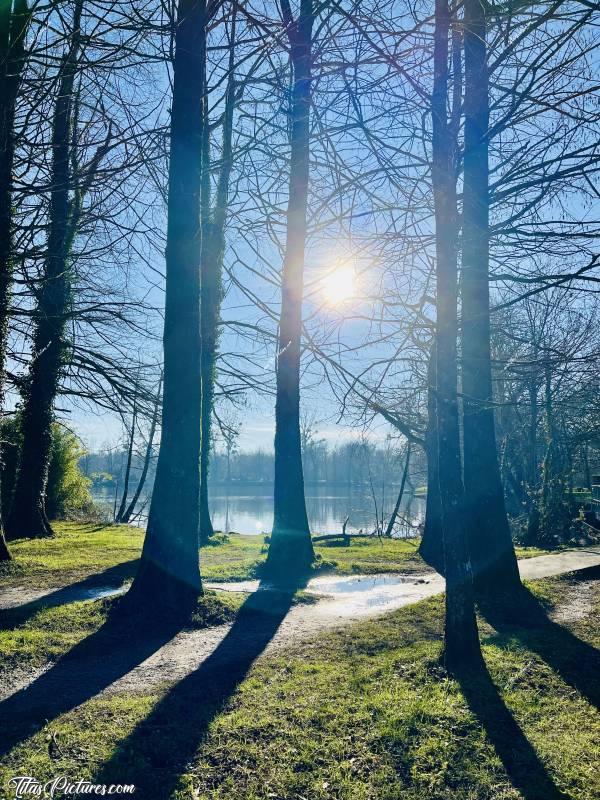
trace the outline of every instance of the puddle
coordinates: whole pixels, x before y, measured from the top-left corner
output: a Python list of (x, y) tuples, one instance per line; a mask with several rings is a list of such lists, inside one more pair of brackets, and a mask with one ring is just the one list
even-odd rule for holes
[(72, 599), (83, 600), (92, 600), (105, 598), (122, 594), (129, 588), (129, 584), (119, 587), (98, 587), (79, 590), (76, 597)]
[[(372, 614), (376, 611), (388, 611), (433, 595), (443, 591), (444, 586), (443, 579), (437, 574), (415, 575), (380, 574), (376, 575), (326, 576), (311, 578), (304, 592), (319, 597), (322, 601), (310, 607), (314, 613), (343, 618), (354, 618)], [(222, 591), (251, 593), (259, 590), (259, 581), (250, 581), (217, 583), (207, 582), (205, 587)], [(260, 587), (260, 591), (269, 591), (273, 587), (263, 583)]]
[(306, 591), (310, 593), (333, 596), (363, 592), (373, 593), (376, 589), (383, 588), (389, 591), (408, 584), (428, 584), (431, 578), (416, 576), (382, 574), (380, 575), (356, 576), (341, 577), (335, 576), (312, 579), (309, 583)]
[(258, 580), (235, 581), (222, 582), (222, 583), (203, 580), (203, 585), (206, 589), (237, 593), (253, 593), (258, 590), (270, 590), (273, 588), (267, 584), (260, 585)]
[(306, 592), (324, 597), (327, 601), (319, 606), (325, 614), (335, 614), (339, 617), (348, 619), (371, 615), (378, 611), (390, 611), (433, 595), (443, 590), (443, 579), (438, 575), (403, 575), (382, 574), (367, 576), (363, 575), (343, 577), (335, 576), (327, 576), (310, 580)]

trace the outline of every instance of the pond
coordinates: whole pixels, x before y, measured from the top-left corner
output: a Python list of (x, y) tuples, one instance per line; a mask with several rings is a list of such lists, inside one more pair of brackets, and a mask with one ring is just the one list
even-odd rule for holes
[[(316, 534), (340, 533), (344, 520), (349, 517), (347, 528), (348, 533), (371, 532), (375, 526), (375, 504), (368, 486), (308, 484), (305, 489), (307, 509), (311, 530)], [(240, 533), (249, 535), (270, 532), (273, 520), (273, 485), (233, 482), (228, 485), (212, 485), (209, 490), (209, 501), (215, 530)], [(423, 522), (425, 510), (425, 498), (405, 494), (400, 510), (401, 524), (397, 526), (399, 535), (414, 534), (416, 528)], [(386, 495), (377, 497), (378, 515), (383, 509), (386, 522), (393, 508), (396, 498), (397, 487), (391, 487)], [(114, 504), (114, 490), (93, 492), (94, 499), (108, 515), (112, 515)], [(134, 524), (145, 525), (149, 501), (145, 496), (140, 502), (139, 515)]]

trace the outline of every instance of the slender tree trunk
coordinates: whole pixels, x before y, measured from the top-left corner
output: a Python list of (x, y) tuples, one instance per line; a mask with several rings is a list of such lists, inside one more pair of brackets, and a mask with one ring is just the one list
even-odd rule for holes
[(448, 74), (448, 39), (450, 24), (450, 12), (447, 0), (435, 0), (434, 83), (432, 98), (433, 135), (432, 142), (433, 157), (432, 172), (436, 227), (437, 328), (436, 339), (436, 368), (438, 424), (439, 478), (442, 518), (446, 584), (446, 600), (444, 658), (447, 669), (452, 672), (464, 665), (476, 664), (481, 657), (474, 606), (472, 577), (465, 526), (464, 490), (462, 486), (457, 397), (457, 211), (454, 145), (447, 118)]
[(232, 141), (235, 100), (234, 58), (235, 26), (235, 12), (234, 8), (231, 35), (228, 82), (225, 100), (221, 162), (214, 209), (210, 214), (210, 148), (207, 113), (205, 109), (205, 129), (203, 177), (203, 205), (206, 210), (203, 222), (201, 270), (201, 465), (200, 516), (200, 543), (205, 544), (214, 533), (208, 502), (208, 480), (211, 445), (211, 431), (214, 401), (214, 392), (219, 334), (220, 309), (223, 297), (222, 276), (230, 176), (232, 167)]
[[(409, 470), (411, 451), (411, 442), (409, 441), (407, 445), (406, 459), (399, 491), (393, 511), (391, 515), (384, 535), (388, 538), (392, 537), (393, 530), (403, 497)], [(345, 534), (345, 524), (343, 533)]]
[[(530, 416), (528, 434), (527, 473), (527, 498), (528, 518), (526, 543), (531, 545), (538, 541), (540, 518), (539, 506), (538, 465), (537, 455), (538, 445), (537, 439), (538, 421), (538, 387), (536, 377), (532, 376), (528, 389), (529, 396)], [(534, 358), (537, 359), (537, 351)]]
[(425, 522), (422, 540), (419, 547), (419, 553), (425, 561), (442, 575), (444, 571), (444, 562), (442, 532), (442, 521), (439, 485), (438, 428), (436, 390), (436, 348), (434, 339), (429, 356), (428, 367), (428, 417), (426, 437), (427, 475), (427, 488)]
[(115, 517), (115, 523), (126, 522), (123, 518), (127, 505), (127, 501), (129, 490), (129, 485), (135, 440), (135, 431), (137, 419), (137, 396), (134, 403), (131, 428), (128, 446), (126, 466), (124, 478), (124, 486), (119, 509)]
[(544, 365), (545, 377), (545, 407), (547, 442), (547, 447), (542, 469), (543, 476), (540, 503), (540, 524), (538, 540), (554, 547), (566, 538), (571, 522), (571, 517), (569, 503), (568, 456), (560, 439), (553, 403), (552, 386), (552, 367), (549, 357)]
[(154, 439), (160, 411), (160, 405), (162, 382), (162, 373), (160, 379), (158, 386), (155, 404), (149, 432), (142, 470), (132, 499), (122, 515), (121, 521), (124, 523), (129, 523), (145, 484), (152, 456)]
[(229, 532), (229, 516), (230, 494), (231, 472), (231, 449), (228, 443), (226, 455), (227, 460), (226, 475), (226, 483), (227, 487), (226, 492), (226, 506), (225, 529), (225, 533), (228, 534)]
[(275, 435), (274, 520), (267, 567), (271, 574), (286, 577), (308, 569), (314, 557), (305, 503), (300, 430), (300, 369), (303, 285), (309, 169), (309, 152), (313, 7), (312, 0), (301, 0), (299, 18), (292, 20), (288, 1), (281, 2), (291, 49), (293, 76), (291, 119), (292, 130), (291, 143), (289, 195), (287, 215), (287, 236), (282, 278), (282, 299), (279, 329), (276, 384)]
[(46, 514), (45, 497), (51, 451), (53, 412), (65, 347), (64, 336), (67, 317), (70, 310), (72, 285), (70, 254), (74, 231), (71, 215), (73, 208), (70, 202), (71, 178), (71, 135), (74, 109), (73, 94), (80, 44), (80, 25), (83, 0), (77, 0), (74, 6), (73, 26), (69, 48), (62, 61), (57, 95), (52, 125), (52, 172), (47, 253), (42, 285), (39, 292), (34, 318), (34, 330), (31, 366), (22, 409), (23, 444), (21, 449), (20, 464), (7, 529), (10, 538), (22, 537), (33, 538), (52, 536), (53, 532)]
[(179, 0), (176, 26), (171, 125), (166, 263), (166, 292), (163, 342), (164, 352), (164, 378), (161, 440), (147, 529), (139, 569), (130, 591), (134, 601), (147, 610), (162, 609), (170, 613), (185, 613), (193, 607), (202, 591), (198, 552), (200, 472), (200, 429), (198, 423), (198, 410), (201, 406), (200, 375), (200, 316), (201, 190), (203, 130), (202, 98), (205, 89), (206, 17), (206, 0)]
[(473, 561), (475, 585), (479, 592), (514, 592), (521, 584), (508, 521), (498, 460), (494, 421), (490, 340), (489, 269), (488, 123), (489, 119), (489, 91), (486, 42), (486, 18), (482, 0), (465, 0), (464, 11), (465, 85), (464, 111), (465, 121), (464, 182), (463, 193), (462, 312), (462, 379), (463, 401), (464, 477), (467, 504), (469, 543)]
[[(13, 273), (12, 256), (12, 210), (13, 170), (15, 146), (14, 125), (16, 104), (20, 81), (25, 61), (24, 43), (30, 18), (26, 0), (17, 0), (13, 3), (5, 2), (0, 5), (0, 152), (2, 156), (0, 160), (0, 409), (4, 408), (5, 369), (10, 300), (10, 291)], [(2, 517), (0, 512), (0, 561), (8, 561), (11, 557), (6, 542)]]

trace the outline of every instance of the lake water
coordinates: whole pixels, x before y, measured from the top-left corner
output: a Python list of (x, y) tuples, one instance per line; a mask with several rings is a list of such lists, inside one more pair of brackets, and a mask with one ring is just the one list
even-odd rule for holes
[[(362, 486), (328, 485), (307, 485), (305, 490), (307, 509), (311, 529), (314, 534), (340, 533), (345, 519), (349, 515), (347, 531), (354, 534), (360, 531), (371, 532), (375, 526), (375, 505), (368, 487)], [(240, 533), (249, 535), (270, 532), (273, 520), (273, 488), (269, 485), (232, 482), (229, 486), (221, 485), (209, 487), (209, 501), (215, 530)], [(424, 521), (425, 499), (405, 494), (400, 511), (401, 523), (398, 527), (398, 535), (410, 535)], [(381, 518), (381, 506), (385, 508), (384, 517), (386, 523), (395, 503), (398, 487), (392, 487), (384, 497), (377, 497), (378, 513)], [(94, 498), (110, 516), (114, 505), (114, 492), (107, 490), (93, 493)], [(144, 497), (139, 519), (135, 523), (145, 526), (148, 500)]]

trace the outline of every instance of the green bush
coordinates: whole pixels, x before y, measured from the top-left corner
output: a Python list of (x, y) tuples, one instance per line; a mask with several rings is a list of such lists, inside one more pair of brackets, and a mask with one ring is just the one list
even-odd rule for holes
[[(52, 427), (52, 442), (46, 498), (46, 509), (49, 519), (66, 519), (92, 513), (94, 508), (90, 490), (91, 481), (80, 472), (79, 460), (86, 453), (75, 434), (64, 426), (54, 423)], [(2, 444), (1, 493), (2, 511), (4, 517), (8, 514), (18, 467), (22, 438), (19, 415), (15, 414), (2, 420), (0, 424), (0, 437)]]
[(50, 519), (65, 519), (81, 513), (90, 511), (94, 506), (90, 492), (91, 480), (82, 474), (79, 467), (79, 461), (85, 452), (79, 440), (73, 432), (66, 428), (55, 423), (52, 432), (52, 447), (46, 496), (46, 506), (47, 514)]

